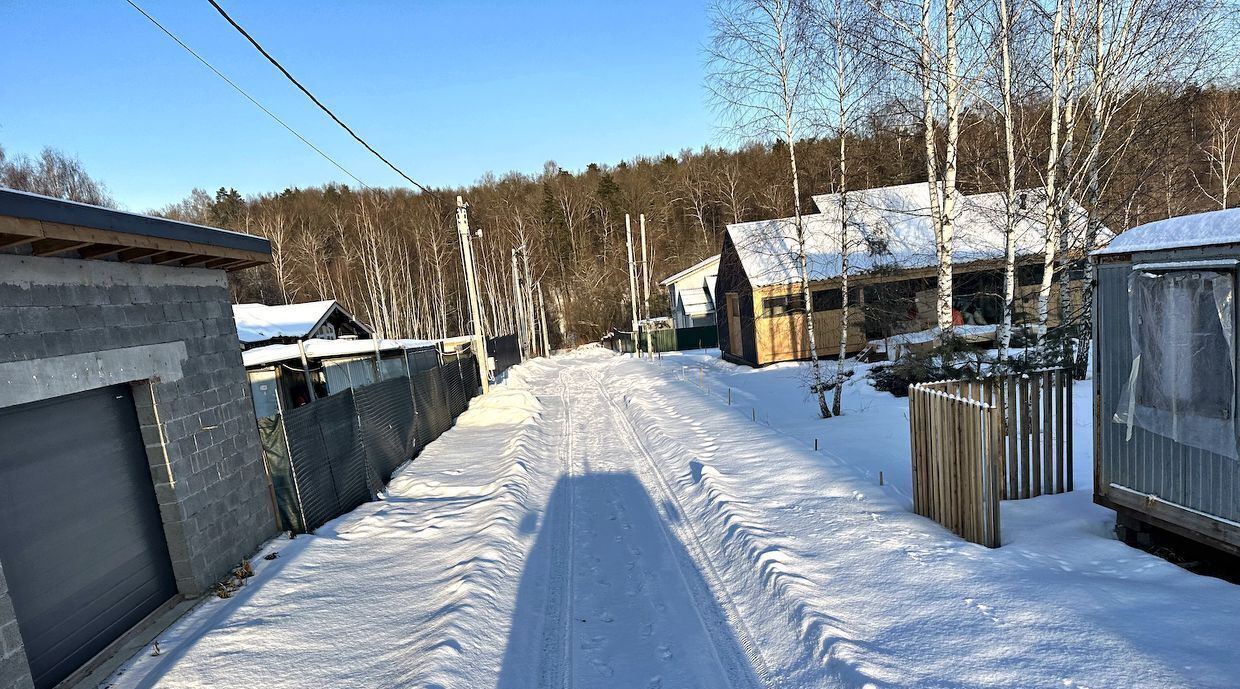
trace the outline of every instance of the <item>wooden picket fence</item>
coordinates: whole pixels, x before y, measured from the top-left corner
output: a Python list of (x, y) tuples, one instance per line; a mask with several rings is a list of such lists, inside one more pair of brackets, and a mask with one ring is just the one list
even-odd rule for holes
[(1071, 372), (1067, 369), (1053, 369), (1024, 374), (1013, 374), (972, 381), (958, 380), (919, 384), (910, 387), (910, 429), (915, 512), (935, 520), (967, 540), (991, 547), (1000, 546), (1000, 501), (1070, 491), (1073, 484)]

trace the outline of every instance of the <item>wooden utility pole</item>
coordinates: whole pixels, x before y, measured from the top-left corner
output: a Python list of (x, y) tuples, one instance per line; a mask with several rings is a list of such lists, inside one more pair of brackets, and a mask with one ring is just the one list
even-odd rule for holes
[[(631, 331), (635, 339), (636, 337), (638, 319), (637, 282), (635, 271), (633, 242), (630, 215), (626, 213), (625, 218), (629, 278), (631, 301), (631, 316), (632, 326)], [(636, 339), (634, 343), (636, 346)]]
[(457, 195), (457, 228), (460, 241), (469, 307), (473, 324), (473, 340), (475, 357), (479, 368), (481, 385), (484, 394), (489, 391), (489, 371), (485, 338), (480, 309), (480, 296), (474, 267), (467, 206), (463, 201), (462, 197)]
[(645, 218), (644, 213), (639, 215), (641, 247), (641, 254), (643, 293), (642, 312), (645, 325), (646, 348), (648, 357), (653, 358), (653, 353), (649, 306), (649, 273)]

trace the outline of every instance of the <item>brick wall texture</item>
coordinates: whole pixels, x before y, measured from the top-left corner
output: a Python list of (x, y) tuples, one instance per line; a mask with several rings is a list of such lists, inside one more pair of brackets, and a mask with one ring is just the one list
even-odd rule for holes
[[(69, 281), (58, 267), (60, 259), (42, 259), (50, 269), (46, 283), (27, 269), (20, 281), (8, 279), (0, 270), (0, 364), (144, 345), (183, 342), (187, 353), (180, 380), (137, 382), (133, 391), (178, 586), (186, 596), (198, 595), (277, 532), (254, 417), (224, 275), (217, 271), (83, 261), (73, 268), (79, 275), (83, 264), (94, 264), (107, 273), (104, 279)], [(9, 664), (26, 663), (16, 636), (7, 588), (0, 577), (0, 689), (23, 686), (20, 674), (11, 674)], [(171, 271), (188, 271), (192, 279), (175, 280), (180, 274)]]

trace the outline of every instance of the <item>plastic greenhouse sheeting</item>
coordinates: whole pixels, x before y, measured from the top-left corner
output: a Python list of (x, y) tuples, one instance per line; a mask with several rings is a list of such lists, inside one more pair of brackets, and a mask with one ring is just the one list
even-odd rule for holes
[(1129, 279), (1129, 316), (1133, 361), (1114, 421), (1128, 427), (1127, 440), (1132, 440), (1132, 425), (1190, 446), (1231, 458), (1237, 458), (1235, 411), (1234, 274), (1207, 270), (1173, 270), (1154, 272), (1138, 270)]

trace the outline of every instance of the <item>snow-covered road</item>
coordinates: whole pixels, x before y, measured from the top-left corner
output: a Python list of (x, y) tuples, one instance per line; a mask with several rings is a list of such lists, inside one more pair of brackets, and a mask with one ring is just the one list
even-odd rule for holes
[[(934, 686), (975, 687), (1232, 686), (1240, 665), (1232, 648), (1240, 606), (1238, 587), (1189, 573), (1107, 538), (1107, 511), (1091, 506), (1084, 492), (1005, 505), (1005, 546), (995, 551), (968, 544), (907, 511), (900, 496), (877, 487), (866, 467), (867, 440), (881, 467), (908, 425), (898, 406), (886, 402), (822, 431), (847, 441), (852, 462), (823, 453), (751, 419), (751, 414), (680, 380), (677, 366), (659, 366), (593, 349), (521, 365), (392, 481), (385, 499), (365, 505), (310, 535), (271, 543), (251, 584), (229, 600), (208, 600), (161, 637), (161, 655), (139, 654), (108, 686), (459, 687), (729, 687)], [(799, 414), (790, 402), (779, 413)]]

